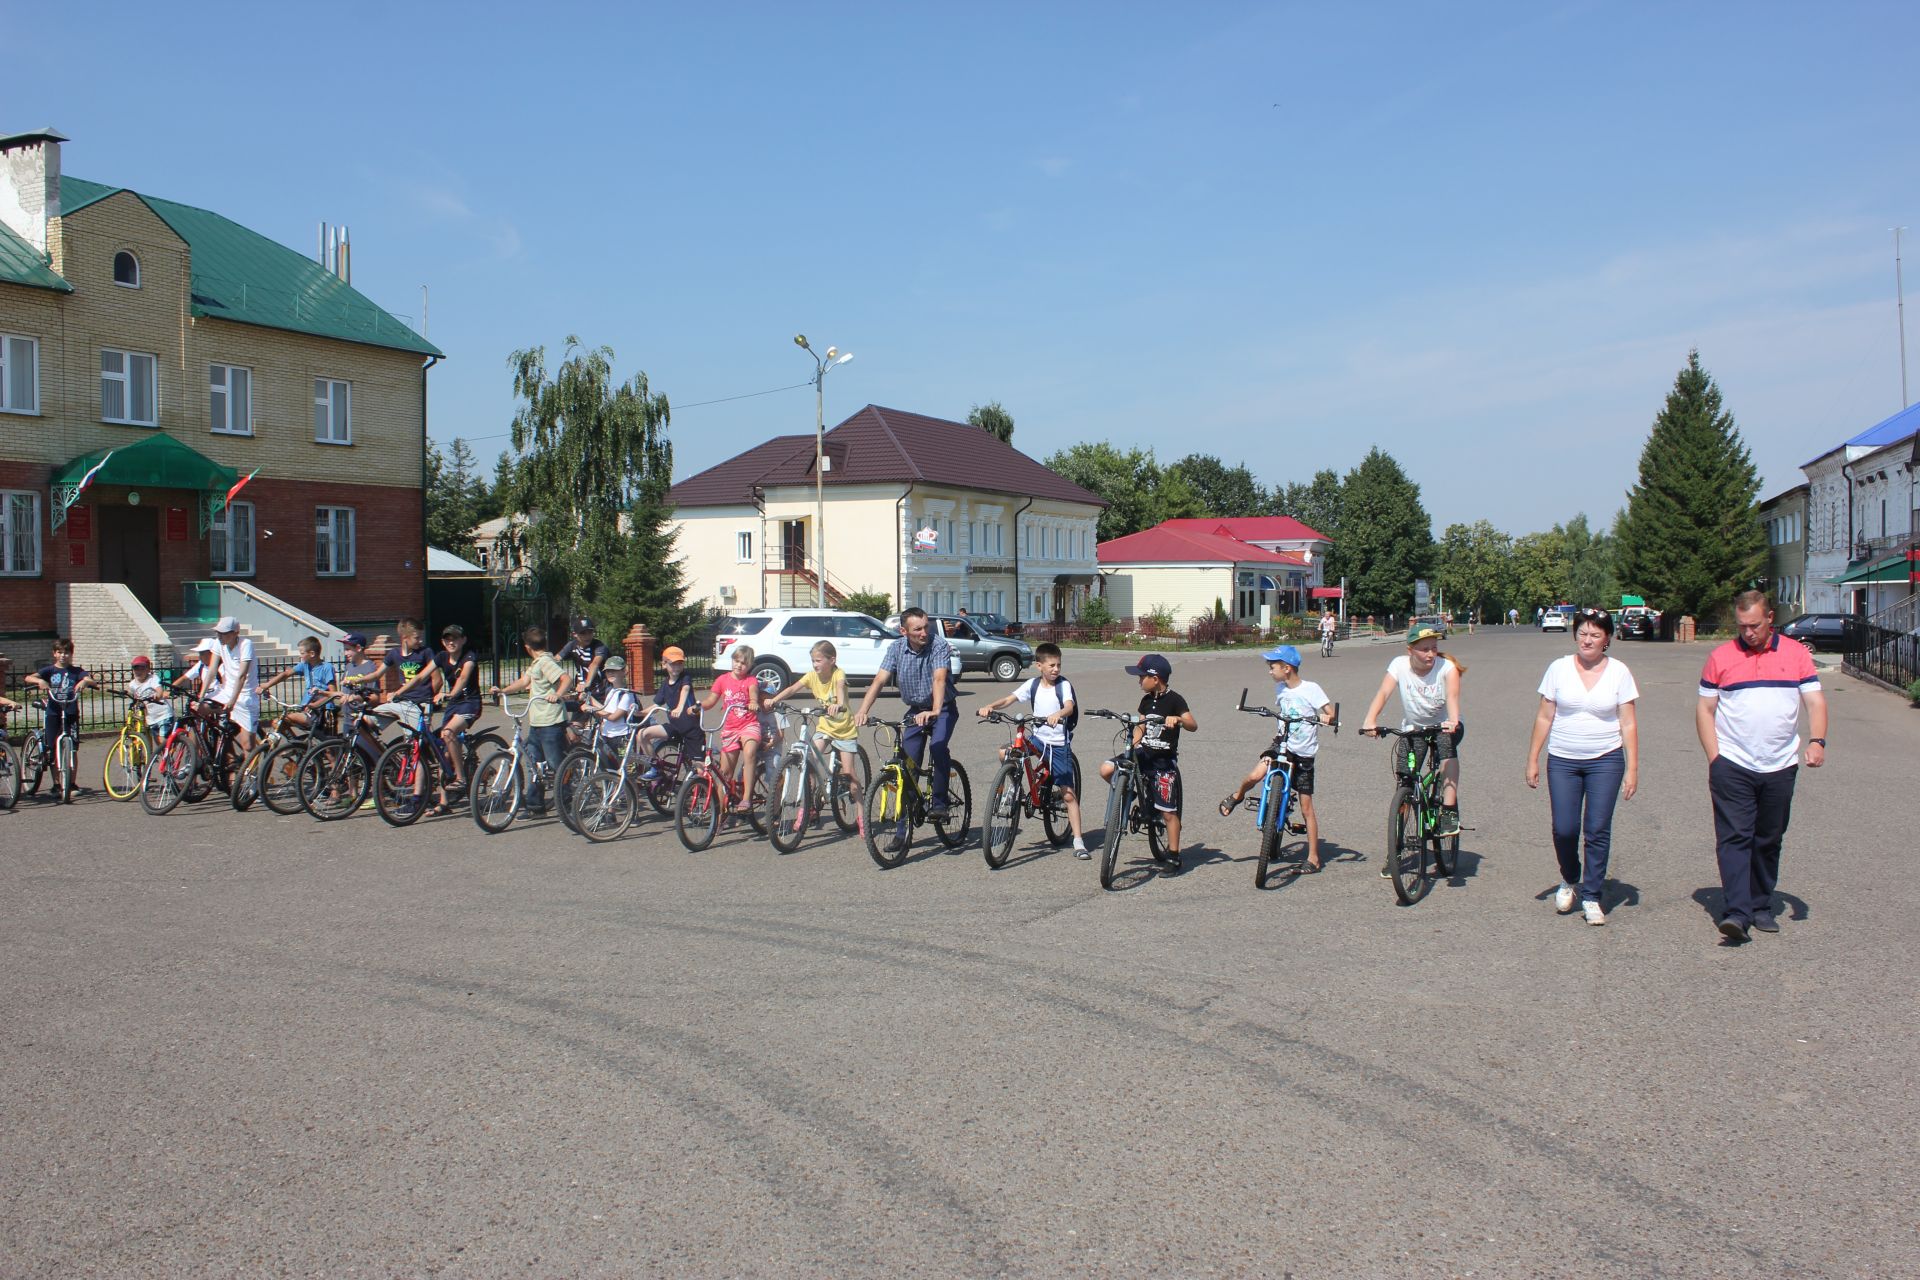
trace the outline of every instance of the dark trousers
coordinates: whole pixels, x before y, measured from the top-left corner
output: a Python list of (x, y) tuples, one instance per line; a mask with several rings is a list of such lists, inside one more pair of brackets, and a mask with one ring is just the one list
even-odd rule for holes
[(534, 726), (529, 730), (527, 771), (528, 805), (535, 809), (544, 808), (547, 802), (544, 785), (534, 761), (545, 760), (556, 777), (567, 751), (565, 723), (547, 726)]
[[(1578, 885), (1580, 900), (1601, 902), (1610, 851), (1611, 823), (1625, 772), (1624, 749), (1618, 748), (1594, 759), (1570, 759), (1548, 754), (1548, 780), (1552, 817), (1552, 836), (1563, 883)], [(1583, 834), (1585, 842), (1584, 865), (1580, 855)]]
[(1711, 762), (1709, 774), (1725, 915), (1748, 925), (1758, 914), (1771, 914), (1784, 836), (1788, 826), (1798, 766), (1768, 773), (1755, 772), (1734, 764), (1723, 755)]
[(902, 738), (902, 748), (918, 767), (930, 749), (932, 766), (931, 803), (935, 808), (947, 806), (951, 763), (950, 738), (959, 721), (957, 705), (949, 700), (939, 716), (924, 728), (910, 718)]

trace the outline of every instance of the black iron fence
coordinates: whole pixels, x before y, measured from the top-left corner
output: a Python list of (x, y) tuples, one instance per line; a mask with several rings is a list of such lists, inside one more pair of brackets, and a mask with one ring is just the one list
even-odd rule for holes
[(1859, 627), (1856, 633), (1859, 638), (1845, 651), (1844, 662), (1848, 670), (1874, 679), (1904, 691), (1920, 680), (1920, 634), (1911, 629), (1900, 630), (1868, 622)]

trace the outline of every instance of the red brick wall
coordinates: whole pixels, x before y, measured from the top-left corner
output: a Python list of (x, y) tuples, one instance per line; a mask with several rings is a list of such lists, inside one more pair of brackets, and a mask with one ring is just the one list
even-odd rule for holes
[[(330, 622), (391, 624), (396, 618), (425, 612), (422, 491), (382, 486), (275, 480), (263, 476), (250, 483), (239, 497), (256, 505), (256, 575), (248, 583)], [(35, 490), (41, 495), (42, 575), (37, 578), (0, 577), (0, 632), (51, 632), (55, 626), (54, 583), (100, 581), (97, 538), (73, 539), (73, 524), (49, 532), (48, 467), (0, 460), (0, 488)], [(208, 578), (209, 547), (198, 526), (198, 494), (172, 490), (142, 490), (141, 504), (156, 510), (160, 540), (160, 590), (164, 615), (180, 610), (181, 582)], [(323, 504), (355, 508), (355, 573), (350, 577), (319, 577), (315, 571), (315, 508)], [(83, 496), (81, 506), (125, 503), (126, 489), (95, 486)], [(167, 538), (168, 509), (181, 507), (187, 512), (187, 539), (173, 542)], [(89, 517), (93, 531), (98, 529), (98, 513)], [(85, 563), (72, 563), (76, 546)]]

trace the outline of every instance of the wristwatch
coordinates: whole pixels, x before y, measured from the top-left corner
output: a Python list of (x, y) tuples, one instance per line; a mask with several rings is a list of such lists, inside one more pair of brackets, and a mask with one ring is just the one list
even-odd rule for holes
[(1823, 737), (1814, 737), (1808, 739), (1809, 745), (1818, 745), (1824, 749), (1827, 745), (1827, 740)]

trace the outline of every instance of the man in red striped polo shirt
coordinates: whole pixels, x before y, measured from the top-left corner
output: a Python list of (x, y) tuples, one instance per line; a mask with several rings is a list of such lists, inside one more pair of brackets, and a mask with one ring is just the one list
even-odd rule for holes
[(1809, 769), (1824, 764), (1828, 711), (1811, 655), (1802, 644), (1773, 631), (1773, 607), (1764, 592), (1746, 591), (1733, 600), (1738, 637), (1713, 649), (1702, 672), (1696, 719), (1699, 737), (1707, 755), (1723, 896), (1723, 913), (1718, 928), (1729, 942), (1747, 942), (1749, 928), (1777, 932), (1772, 896), (1777, 882), (1782, 844), (1789, 820), (1801, 743), (1798, 733), (1800, 705), (1806, 704), (1810, 733), (1804, 752)]

